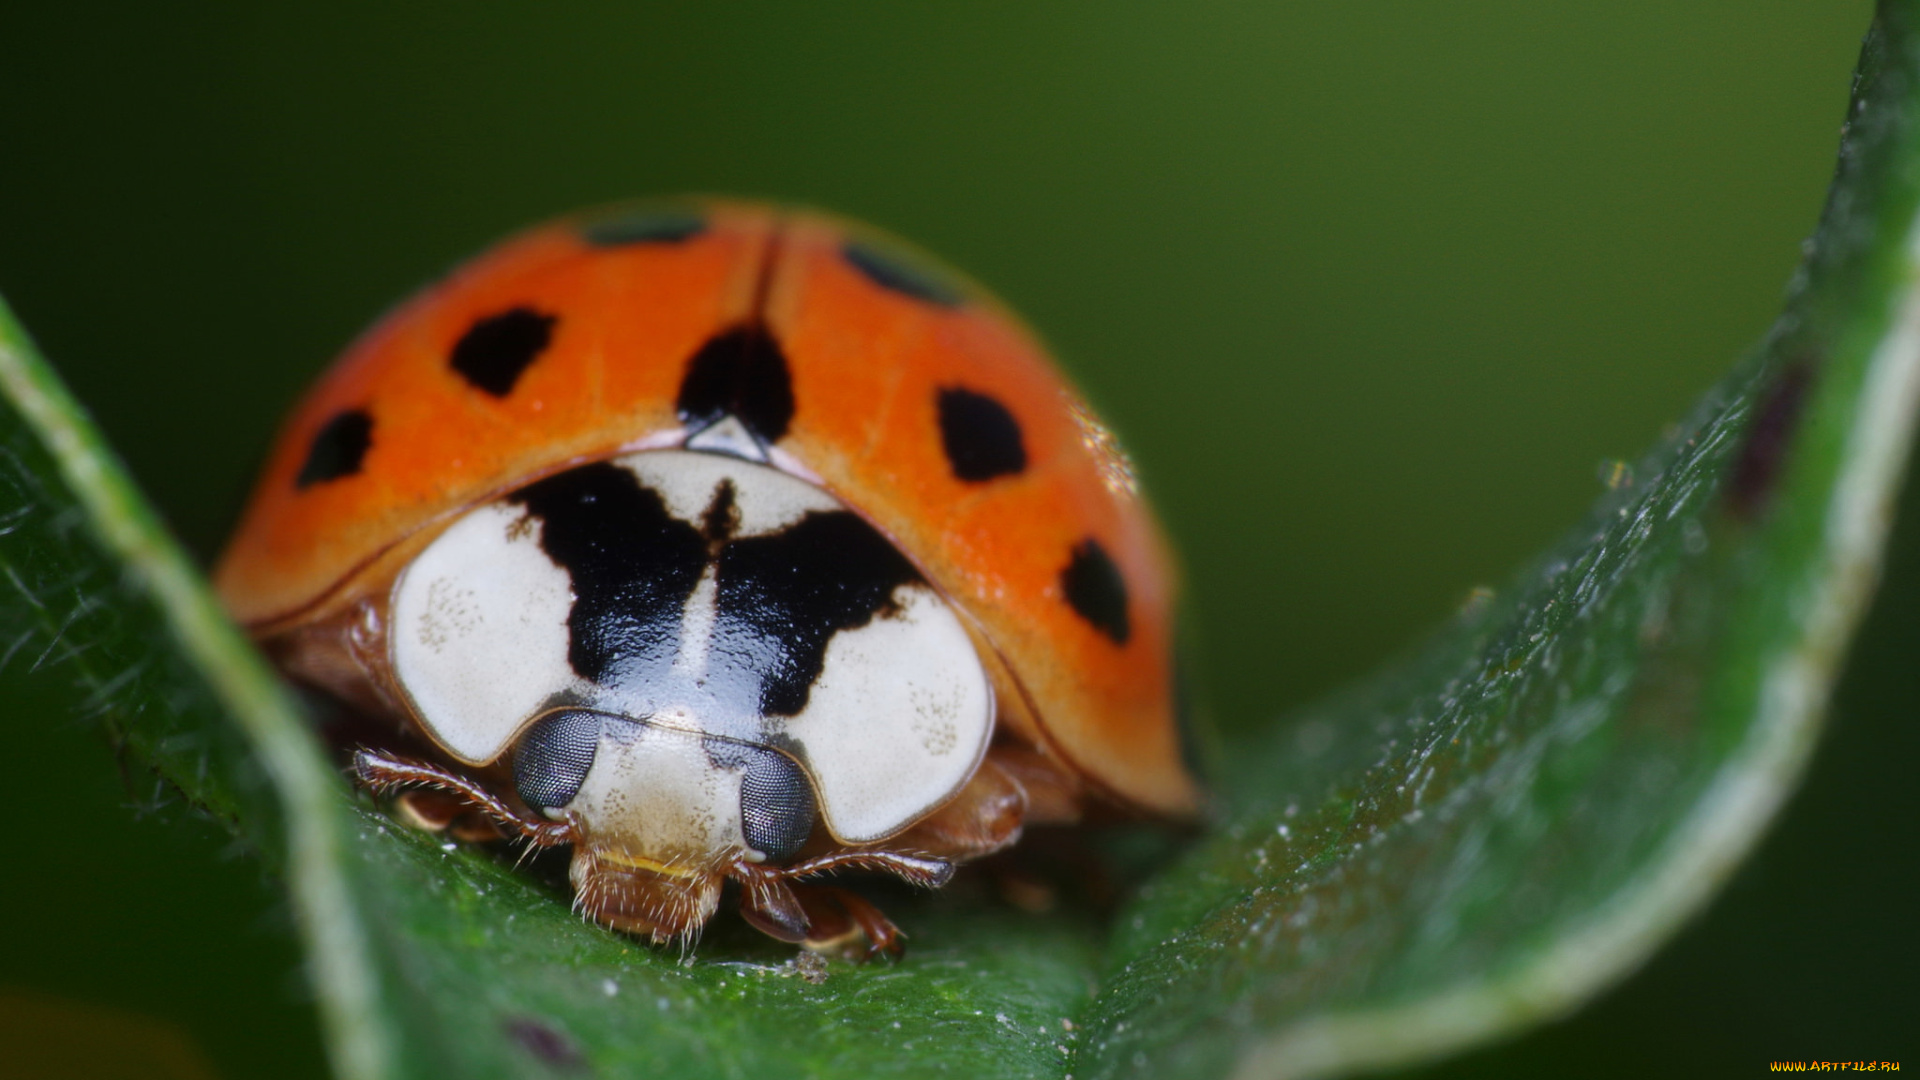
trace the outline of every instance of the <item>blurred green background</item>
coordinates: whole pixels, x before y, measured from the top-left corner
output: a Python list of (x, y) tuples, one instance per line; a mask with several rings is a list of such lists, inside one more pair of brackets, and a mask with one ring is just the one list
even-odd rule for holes
[[(1862, 0), (1618, 0), (1612, 4), (977, 3), (649, 4), (12, 5), (0, 50), (0, 286), (190, 547), (215, 552), (280, 413), (341, 345), (384, 307), (507, 230), (577, 205), (648, 192), (713, 191), (813, 202), (893, 228), (976, 275), (1028, 316), (1127, 439), (1187, 560), (1207, 694), (1225, 726), (1260, 723), (1377, 665), (1568, 528), (1598, 492), (1601, 461), (1636, 456), (1766, 329), (1821, 203), (1869, 4)], [(1745, 1075), (1775, 1058), (1898, 1059), (1920, 1005), (1913, 781), (1916, 619), (1910, 603), (1882, 605), (1808, 789), (1728, 895), (1649, 968), (1570, 1022), (1442, 1068), (1444, 1075)], [(33, 704), (44, 689), (16, 663), (0, 674), (16, 798), (40, 823), (0, 883), (0, 989), (128, 1009), (176, 1025), (229, 1077), (319, 1070), (283, 904), (215, 829), (159, 798), (138, 766), (119, 771), (99, 738)], [(1920, 559), (1906, 558), (1894, 583), (1920, 601)], [(1920, 555), (1920, 516), (1900, 546)]]

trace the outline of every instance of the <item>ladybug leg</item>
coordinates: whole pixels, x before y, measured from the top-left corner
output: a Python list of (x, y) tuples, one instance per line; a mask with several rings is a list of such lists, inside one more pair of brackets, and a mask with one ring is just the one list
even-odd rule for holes
[(809, 939), (810, 923), (807, 913), (778, 869), (737, 860), (732, 869), (732, 876), (742, 884), (739, 912), (748, 923), (777, 940), (798, 944)]
[(1000, 767), (990, 755), (954, 799), (889, 843), (912, 850), (930, 853), (957, 862), (971, 860), (1002, 850), (1019, 840), (1029, 809), (1028, 795), (1016, 778)]
[(406, 788), (424, 788), (464, 803), (468, 810), (483, 815), (508, 835), (524, 838), (538, 848), (574, 843), (575, 835), (571, 823), (540, 818), (514, 808), (468, 779), (431, 763), (393, 756), (363, 747), (354, 753), (353, 770), (361, 784), (377, 794), (387, 794)]
[(749, 923), (775, 939), (800, 944), (813, 951), (839, 951), (847, 948), (862, 935), (868, 943), (864, 956), (899, 954), (902, 932), (873, 905), (849, 890), (823, 885), (801, 884), (798, 880), (848, 869), (885, 872), (922, 887), (939, 887), (952, 876), (953, 863), (924, 856), (873, 850), (841, 850), (810, 858), (786, 867), (735, 861), (729, 874), (743, 885), (739, 911)]
[(1053, 758), (1041, 752), (1019, 744), (1003, 743), (990, 749), (981, 769), (982, 774), (991, 766), (1025, 793), (1025, 823), (1033, 825), (1070, 825), (1080, 823), (1086, 793), (1084, 786), (1073, 773)]
[(927, 888), (936, 888), (948, 883), (954, 871), (954, 865), (949, 861), (933, 857), (885, 851), (858, 849), (845, 849), (809, 858), (785, 867), (769, 868), (780, 878), (791, 881), (824, 875), (845, 869), (865, 870), (888, 873), (911, 884)]
[(951, 873), (951, 864), (882, 852), (838, 852), (786, 868), (736, 861), (732, 875), (742, 883), (741, 914), (750, 924), (778, 940), (801, 944), (815, 952), (849, 951), (858, 937), (867, 940), (864, 956), (899, 955), (903, 933), (872, 904), (850, 890), (831, 886), (795, 883), (792, 879), (842, 868), (885, 869), (919, 885), (936, 885)]
[[(899, 957), (905, 935), (889, 918), (870, 902), (851, 890), (826, 885), (798, 885), (793, 890), (809, 921), (810, 930), (803, 943), (808, 950), (816, 952), (852, 952), (861, 959), (871, 959), (877, 956)], [(856, 951), (855, 942), (863, 936), (867, 943), (863, 953)]]
[(491, 842), (505, 839), (505, 835), (492, 819), (478, 812), (462, 797), (431, 788), (415, 788), (400, 792), (395, 799), (396, 810), (409, 825), (426, 832), (446, 832), (454, 838), (464, 842)]

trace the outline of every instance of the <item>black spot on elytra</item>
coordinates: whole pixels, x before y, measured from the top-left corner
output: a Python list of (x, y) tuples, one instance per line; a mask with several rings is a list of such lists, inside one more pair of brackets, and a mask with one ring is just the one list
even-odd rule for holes
[(516, 742), (512, 755), (512, 770), (518, 794), (528, 806), (537, 809), (562, 807), (571, 802), (578, 793), (595, 759), (604, 717), (599, 714), (582, 710), (567, 710), (548, 715), (533, 724)]
[(740, 795), (743, 834), (748, 846), (767, 855), (771, 862), (783, 862), (797, 855), (813, 831), (816, 809), (811, 783), (796, 763), (778, 752), (755, 747), (742, 779)]
[(690, 360), (678, 394), (677, 407), (679, 418), (691, 428), (701, 428), (730, 414), (737, 417), (755, 437), (768, 444), (778, 441), (786, 432), (796, 409), (789, 368), (779, 344), (763, 326), (749, 323), (723, 332), (708, 341)]
[(717, 581), (719, 625), (715, 633), (728, 639), (722, 653), (752, 656), (760, 678), (759, 709), (763, 716), (793, 716), (804, 709), (813, 683), (822, 670), (825, 650), (835, 632), (860, 628), (894, 608), (893, 594), (899, 586), (924, 580), (910, 562), (868, 523), (848, 511), (812, 512), (782, 532), (734, 540), (720, 552)]
[(1022, 472), (1028, 465), (1021, 427), (1010, 411), (995, 398), (959, 387), (947, 387), (939, 390), (937, 396), (937, 415), (944, 450), (955, 477), (964, 481), (979, 482)]
[(604, 248), (653, 243), (676, 244), (700, 235), (708, 228), (705, 216), (691, 209), (653, 206), (632, 208), (588, 221), (580, 226), (580, 236), (591, 246)]
[(961, 290), (942, 272), (898, 251), (853, 239), (843, 244), (842, 253), (846, 261), (876, 285), (922, 301), (949, 308), (961, 306), (965, 298)]
[(569, 663), (580, 676), (604, 685), (628, 679), (659, 679), (671, 664), (679, 636), (682, 612), (708, 561), (707, 543), (694, 526), (670, 515), (659, 493), (642, 486), (632, 472), (605, 462), (581, 466), (532, 484), (508, 497), (540, 521), (540, 547), (570, 576), (575, 598), (569, 617)]
[(450, 358), (451, 367), (474, 387), (497, 398), (503, 398), (509, 394), (522, 374), (549, 346), (556, 317), (521, 306), (477, 320), (454, 345)]
[(1813, 381), (1812, 365), (1803, 360), (1788, 365), (1779, 372), (1760, 398), (1730, 472), (1726, 493), (1728, 502), (1735, 515), (1749, 519), (1757, 517), (1769, 501), (1780, 475)]
[(1118, 568), (1096, 540), (1089, 538), (1074, 547), (1069, 565), (1061, 571), (1060, 580), (1065, 598), (1076, 613), (1117, 644), (1125, 644), (1130, 636), (1127, 588)]
[(373, 420), (370, 414), (360, 409), (349, 409), (334, 415), (315, 434), (310, 445), (308, 455), (295, 479), (296, 488), (303, 489), (314, 484), (356, 475), (361, 469), (365, 455), (371, 445)]

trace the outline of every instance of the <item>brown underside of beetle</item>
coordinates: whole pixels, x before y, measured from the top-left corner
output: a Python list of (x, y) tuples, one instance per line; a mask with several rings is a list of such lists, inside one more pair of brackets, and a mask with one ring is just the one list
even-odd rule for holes
[[(864, 937), (867, 955), (898, 952), (900, 932), (876, 907), (848, 889), (813, 883), (811, 879), (849, 870), (883, 873), (927, 889), (946, 884), (956, 865), (999, 851), (1017, 842), (1035, 804), (1023, 779), (1043, 791), (1037, 804), (1054, 814), (1066, 802), (1064, 777), (1051, 773), (1032, 750), (1009, 744), (994, 747), (959, 794), (935, 812), (887, 841), (865, 846), (840, 845), (819, 834), (794, 862), (782, 867), (739, 860), (700, 867), (667, 866), (594, 841), (569, 819), (549, 819), (480, 781), (434, 763), (364, 748), (354, 754), (356, 779), (378, 794), (398, 793), (403, 818), (413, 825), (475, 839), (509, 838), (541, 847), (574, 846), (570, 872), (577, 910), (596, 923), (662, 943), (690, 940), (716, 911), (724, 881), (740, 883), (740, 913), (752, 925), (775, 938), (820, 950), (844, 951)], [(1047, 824), (1069, 823), (1055, 816)]]
[(987, 663), (1001, 705), (996, 739), (973, 776), (947, 802), (897, 834), (871, 845), (838, 844), (821, 826), (793, 863), (779, 867), (736, 860), (695, 867), (660, 865), (586, 834), (573, 819), (551, 819), (521, 803), (503, 767), (465, 765), (448, 759), (414, 722), (394, 679), (388, 657), (383, 604), (391, 583), (332, 597), (302, 621), (263, 633), (262, 646), (292, 677), (322, 690), (366, 718), (384, 721), (399, 737), (355, 750), (354, 773), (363, 786), (382, 794), (397, 794), (403, 821), (474, 842), (505, 838), (542, 847), (573, 846), (570, 873), (577, 910), (596, 923), (662, 943), (691, 940), (717, 909), (725, 881), (740, 883), (740, 913), (750, 924), (777, 939), (828, 951), (854, 951), (864, 938), (867, 955), (898, 952), (901, 933), (877, 908), (850, 890), (810, 880), (850, 869), (884, 874), (927, 888), (945, 884), (955, 866), (1003, 850), (1019, 840), (1026, 825), (1074, 825), (1089, 808), (1107, 809), (1107, 801), (1035, 741), (1040, 729), (1025, 712), (1025, 698), (1004, 664)]

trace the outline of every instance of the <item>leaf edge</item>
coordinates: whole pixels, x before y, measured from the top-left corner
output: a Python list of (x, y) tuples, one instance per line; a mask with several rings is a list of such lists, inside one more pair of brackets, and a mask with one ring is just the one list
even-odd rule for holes
[(85, 513), (88, 526), (107, 554), (120, 562), (129, 586), (149, 598), (183, 653), (260, 758), (285, 813), (285, 874), (334, 1071), (339, 1076), (374, 1078), (395, 1074), (396, 1037), (388, 1022), (367, 933), (352, 892), (339, 871), (344, 859), (338, 787), (310, 731), (284, 688), (207, 589), (201, 575), (146, 502), (85, 411), (43, 357), (4, 298), (0, 296), (0, 390), (55, 461), (62, 481)]

